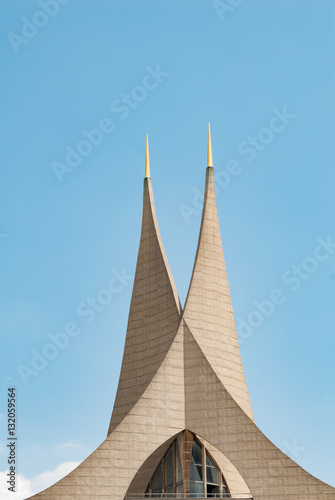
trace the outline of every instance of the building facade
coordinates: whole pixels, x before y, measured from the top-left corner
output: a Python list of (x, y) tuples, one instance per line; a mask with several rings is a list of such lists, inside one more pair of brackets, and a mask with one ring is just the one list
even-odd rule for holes
[(31, 498), (38, 500), (115, 500), (147, 498), (224, 498), (266, 500), (335, 500), (335, 489), (309, 474), (276, 447), (255, 424), (241, 360), (222, 247), (216, 205), (210, 134), (209, 130), (204, 203), (197, 251), (186, 303), (182, 309), (161, 239), (155, 213), (147, 143), (143, 201), (142, 228), (124, 352), (118, 388), (107, 437), (103, 443), (71, 473), (49, 488)]

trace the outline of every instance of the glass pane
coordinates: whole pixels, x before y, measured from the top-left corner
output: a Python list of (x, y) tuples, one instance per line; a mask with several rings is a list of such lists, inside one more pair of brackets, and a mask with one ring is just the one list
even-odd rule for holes
[(193, 498), (199, 498), (203, 497), (204, 492), (203, 491), (203, 484), (204, 483), (191, 481), (190, 484), (190, 497)]
[(165, 456), (165, 488), (166, 488), (173, 485), (173, 452), (172, 445)]
[(219, 486), (215, 485), (209, 485), (208, 483), (207, 488), (207, 497), (210, 498), (218, 498), (221, 496), (220, 493)]
[(153, 492), (161, 492), (162, 490), (162, 465), (160, 464), (153, 478), (153, 484), (152, 488)]
[(192, 452), (192, 456), (191, 463), (194, 463), (200, 465), (202, 464), (202, 449), (200, 445), (194, 440), (193, 439)]
[(210, 483), (219, 484), (219, 475), (218, 471), (216, 467), (207, 467), (207, 482)]
[(190, 475), (190, 479), (196, 481), (202, 481), (202, 466), (191, 464)]
[(183, 493), (184, 491), (183, 487), (183, 483), (179, 483), (181, 484), (176, 485), (176, 492), (179, 493)]
[(182, 470), (181, 461), (180, 457), (179, 450), (178, 442), (176, 442), (176, 452), (177, 468), (176, 466), (177, 472), (176, 483), (182, 483), (183, 481)]
[(206, 453), (206, 465), (210, 466), (215, 467), (215, 465), (211, 459), (207, 451)]

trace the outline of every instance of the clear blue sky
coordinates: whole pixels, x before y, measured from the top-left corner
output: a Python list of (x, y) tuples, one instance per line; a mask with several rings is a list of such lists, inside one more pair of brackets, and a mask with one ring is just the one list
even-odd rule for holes
[[(236, 320), (249, 323), (242, 331), (241, 354), (256, 421), (261, 430), (280, 448), (317, 477), (335, 486), (335, 396), (334, 392), (335, 256), (334, 86), (335, 6), (333, 0), (245, 0), (220, 10), (209, 0), (160, 1), (90, 0), (51, 1), (1, 0), (1, 162), (2, 168), (0, 236), (1, 280), (1, 446), (6, 438), (6, 387), (13, 384), (17, 387), (19, 475), (33, 491), (54, 481), (54, 471), (65, 463), (82, 461), (106, 436), (121, 363), (134, 272), (140, 232), (144, 168), (145, 134), (149, 133), (151, 172), (160, 231), (182, 303), (187, 293), (197, 242), (206, 163), (207, 121), (211, 121), (214, 168), (218, 180), (217, 201), (225, 257)], [(26, 385), (17, 366), (32, 368), (32, 360), (68, 322), (75, 322), (81, 332), (60, 349), (44, 368), (26, 376)], [(269, 312), (254, 314), (261, 302), (277, 295), (280, 290), (282, 304), (267, 305)], [(88, 299), (96, 297), (109, 303), (88, 314)], [(101, 292), (117, 274), (127, 276), (115, 281), (112, 298)], [(7, 450), (0, 451), (1, 471), (6, 470)]]

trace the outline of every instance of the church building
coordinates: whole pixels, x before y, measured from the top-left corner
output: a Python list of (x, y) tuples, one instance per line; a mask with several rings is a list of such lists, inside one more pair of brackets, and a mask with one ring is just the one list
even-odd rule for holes
[(143, 498), (185, 499), (198, 498), (273, 500), (335, 500), (335, 489), (312, 476), (277, 448), (262, 432), (255, 423), (241, 360), (221, 240), (216, 204), (210, 130), (208, 134), (208, 156), (202, 217), (197, 250), (186, 302), (182, 308), (164, 249), (156, 217), (149, 163), (148, 137), (146, 151), (142, 227), (123, 358), (118, 387), (107, 436), (103, 443), (73, 471), (54, 485), (30, 498), (37, 500), (135, 500)]

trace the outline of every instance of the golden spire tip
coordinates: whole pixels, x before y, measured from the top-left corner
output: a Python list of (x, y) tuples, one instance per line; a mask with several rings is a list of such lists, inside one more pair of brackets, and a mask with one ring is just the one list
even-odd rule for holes
[(212, 156), (211, 138), (210, 127), (210, 123), (208, 123), (208, 149), (207, 166), (209, 167), (213, 167)]
[(148, 133), (146, 136), (146, 149), (145, 166), (145, 178), (150, 178), (150, 169), (149, 154), (148, 137)]

